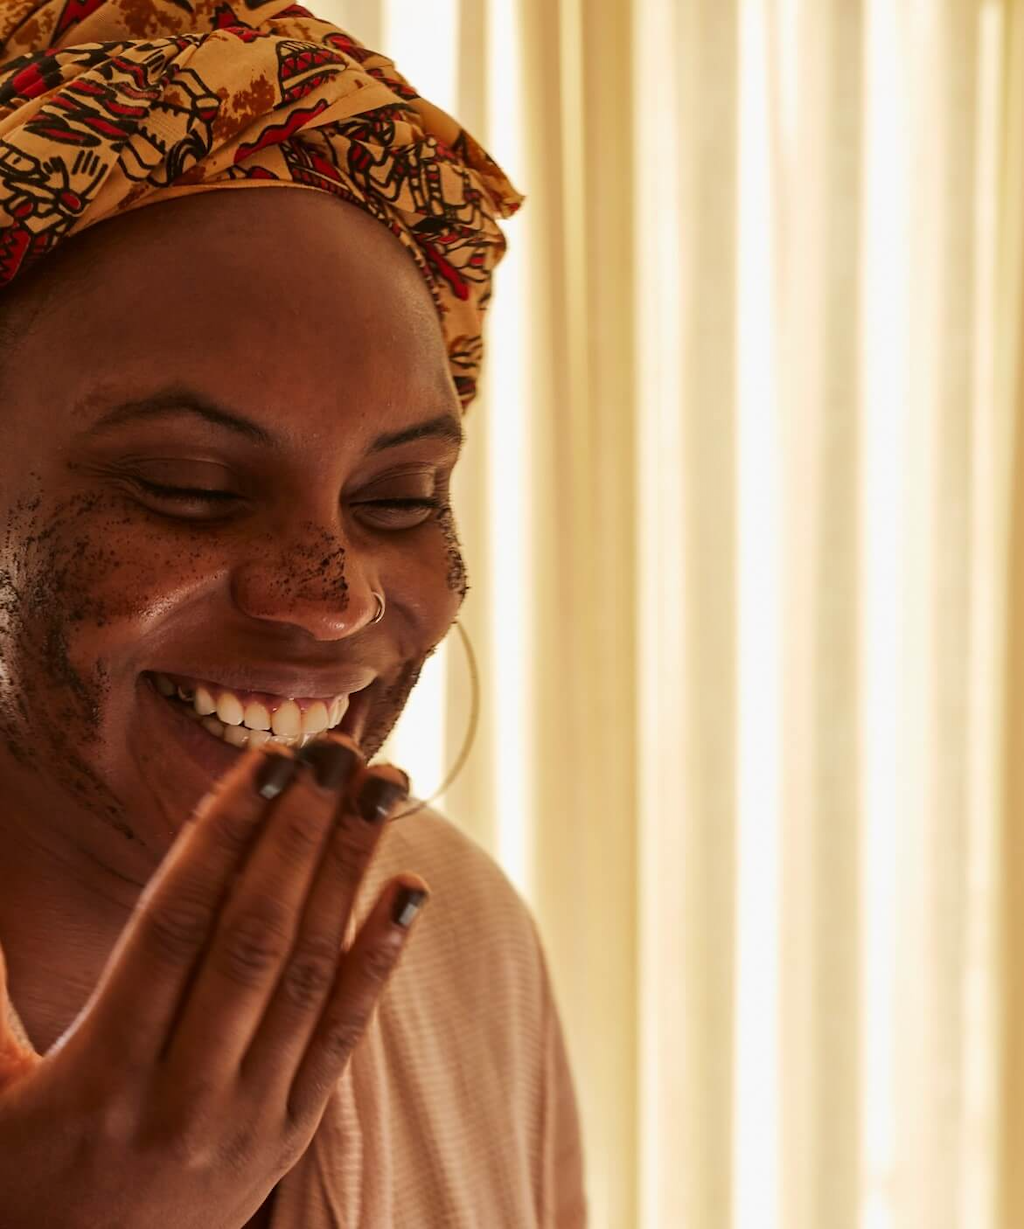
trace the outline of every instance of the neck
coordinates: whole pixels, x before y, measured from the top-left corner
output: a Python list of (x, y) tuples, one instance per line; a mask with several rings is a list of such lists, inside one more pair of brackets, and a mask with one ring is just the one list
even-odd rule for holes
[(0, 820), (0, 938), (6, 958), (9, 994), (36, 1050), (44, 1054), (74, 1022), (94, 989), (141, 889), (85, 855), (83, 848), (50, 847), (9, 813)]

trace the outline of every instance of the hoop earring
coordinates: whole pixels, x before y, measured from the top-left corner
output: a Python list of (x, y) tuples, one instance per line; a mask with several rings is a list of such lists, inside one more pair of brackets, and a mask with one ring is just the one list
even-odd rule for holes
[(425, 808), (442, 795), (448, 787), (458, 776), (467, 760), (474, 743), (479, 722), (481, 692), (478, 669), (474, 652), (467, 633), (459, 622), (455, 621), (453, 625), (457, 630), (462, 641), (466, 654), (471, 684), (470, 716), (467, 731), (460, 751), (453, 766), (436, 790), (426, 799), (394, 816), (391, 822), (396, 822)]
[(385, 610), (385, 604), (383, 596), (375, 591), (373, 595), (376, 599), (378, 604), (378, 610), (374, 617), (368, 622), (371, 624), (376, 624), (380, 622), (384, 616)]

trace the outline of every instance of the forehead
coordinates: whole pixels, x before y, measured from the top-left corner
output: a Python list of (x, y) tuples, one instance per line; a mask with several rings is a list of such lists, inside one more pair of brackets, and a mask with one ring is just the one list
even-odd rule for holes
[(459, 413), (440, 326), (431, 296), (410, 256), (384, 226), (354, 207), (319, 192), (283, 189), (213, 191), (143, 208), (90, 229), (55, 254), (44, 274), (45, 304), (12, 354), (15, 380), (31, 382), (45, 404), (96, 406), (96, 391), (114, 383), (133, 391), (186, 379), (213, 398), (262, 408), (278, 419), (344, 411), (346, 418), (393, 422), (422, 417), (423, 409)]

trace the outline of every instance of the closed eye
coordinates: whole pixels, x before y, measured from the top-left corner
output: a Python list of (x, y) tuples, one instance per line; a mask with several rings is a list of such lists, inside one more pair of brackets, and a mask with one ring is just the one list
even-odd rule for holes
[[(405, 497), (388, 499), (355, 501), (354, 506), (361, 509), (372, 527), (384, 530), (414, 529), (426, 523), (443, 505), (443, 500), (437, 497)], [(232, 491), (216, 488), (180, 487), (156, 483), (147, 479), (135, 478), (135, 483), (142, 492), (152, 498), (180, 505), (182, 515), (187, 516), (189, 507), (195, 512), (204, 507), (211, 514), (215, 508), (222, 510), (234, 503), (242, 501), (244, 497)], [(193, 515), (189, 519), (198, 519)]]
[(237, 493), (220, 489), (192, 488), (168, 486), (139, 478), (135, 478), (137, 485), (148, 493), (162, 498), (193, 502), (198, 501), (223, 502), (240, 499)]
[(362, 501), (360, 506), (370, 506), (377, 507), (384, 506), (400, 508), (437, 508), (441, 507), (441, 501), (435, 498), (419, 497), (409, 497), (386, 500)]
[[(355, 505), (361, 510), (364, 518), (377, 528), (401, 530), (417, 528), (431, 519), (431, 514), (439, 510), (443, 505), (443, 501), (436, 497), (408, 497), (380, 500), (357, 501)], [(404, 523), (396, 523), (399, 519)]]

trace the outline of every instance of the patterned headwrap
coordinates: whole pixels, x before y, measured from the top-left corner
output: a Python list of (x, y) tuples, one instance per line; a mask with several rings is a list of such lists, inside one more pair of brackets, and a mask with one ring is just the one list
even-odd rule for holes
[(0, 0), (0, 289), (70, 236), (118, 213), (177, 196), (229, 187), (300, 186), (329, 192), (360, 207), (388, 226), (414, 258), (433, 295), (463, 411), (474, 397), (481, 358), (481, 323), (490, 294), (491, 272), (506, 248), (496, 218), (511, 216), (522, 200), (499, 167), (451, 117), (417, 95), (388, 59), (289, 0)]

